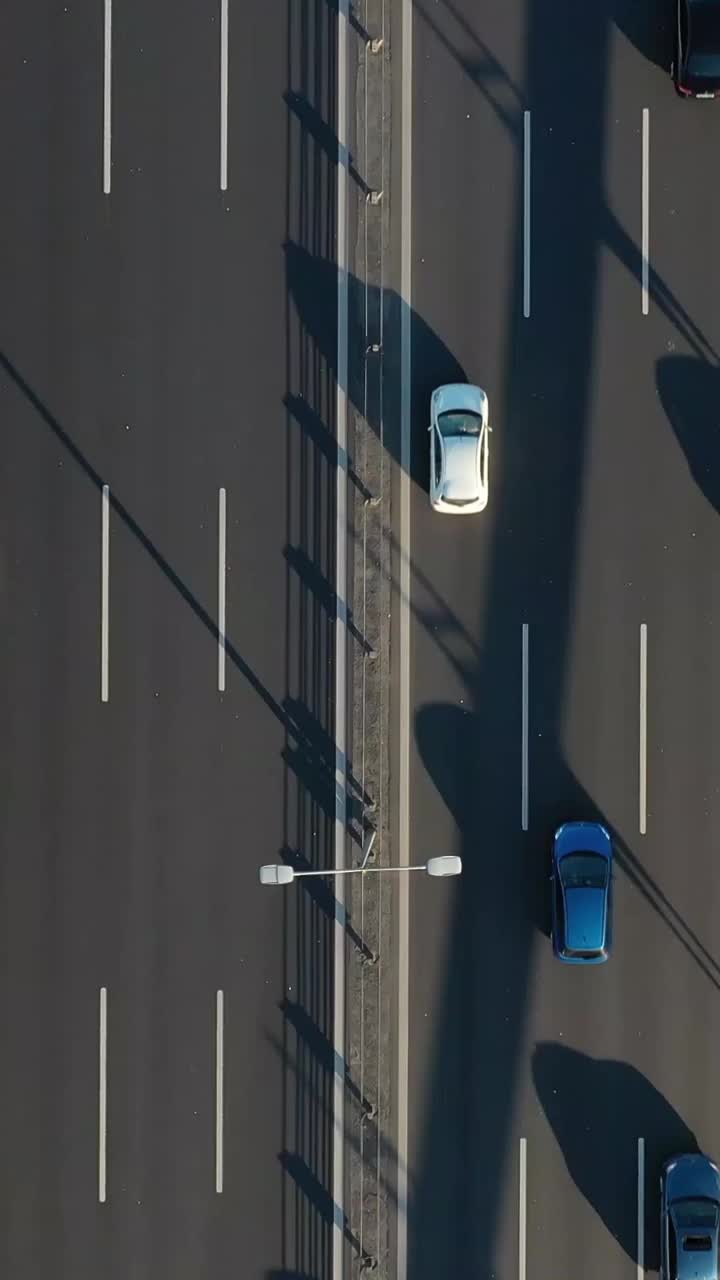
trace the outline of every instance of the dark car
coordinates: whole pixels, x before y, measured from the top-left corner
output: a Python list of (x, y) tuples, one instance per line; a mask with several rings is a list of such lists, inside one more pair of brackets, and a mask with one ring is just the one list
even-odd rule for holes
[(720, 1174), (716, 1165), (707, 1156), (696, 1154), (675, 1156), (664, 1164), (661, 1176), (661, 1251), (660, 1280), (718, 1280), (718, 1232), (720, 1221)]
[(677, 91), (684, 97), (711, 98), (720, 94), (720, 0), (677, 0), (677, 20), (675, 60), (673, 64), (673, 75)]
[(611, 919), (612, 845), (608, 831), (599, 822), (566, 822), (555, 833), (552, 858), (552, 939), (555, 955), (564, 962), (576, 964), (596, 964), (607, 960), (610, 951)]

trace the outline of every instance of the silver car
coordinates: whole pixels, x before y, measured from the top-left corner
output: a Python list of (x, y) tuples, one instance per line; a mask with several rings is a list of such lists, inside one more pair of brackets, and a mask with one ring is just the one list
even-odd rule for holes
[(434, 510), (448, 514), (470, 514), (484, 510), (488, 501), (489, 436), (489, 415), (487, 394), (478, 387), (467, 384), (452, 384), (438, 387), (431, 395), (430, 451), (430, 501)]

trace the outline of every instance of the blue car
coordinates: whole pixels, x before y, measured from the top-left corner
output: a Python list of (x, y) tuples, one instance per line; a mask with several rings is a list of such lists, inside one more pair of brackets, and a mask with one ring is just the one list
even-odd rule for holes
[(707, 1156), (699, 1154), (677, 1155), (664, 1164), (661, 1176), (661, 1249), (660, 1280), (718, 1280), (718, 1251), (720, 1228), (720, 1173), (717, 1166)]
[(567, 822), (555, 832), (552, 859), (552, 941), (555, 955), (566, 964), (595, 964), (604, 962), (609, 957), (611, 936), (612, 841), (605, 827), (596, 822)]

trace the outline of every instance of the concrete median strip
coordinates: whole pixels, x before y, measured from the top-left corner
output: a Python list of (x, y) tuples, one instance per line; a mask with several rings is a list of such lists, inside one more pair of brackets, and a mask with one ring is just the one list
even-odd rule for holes
[[(345, 866), (347, 833), (347, 595), (348, 586), (347, 556), (348, 338), (349, 314), (348, 281), (348, 170), (346, 162), (337, 164), (337, 320), (336, 437), (338, 456), (335, 499), (336, 507), (335, 549), (337, 614), (335, 624), (335, 793), (334, 854), (335, 868), (341, 870)], [(335, 893), (334, 945), (333, 1050), (334, 1071), (333, 1090), (333, 1109), (332, 1200), (333, 1204), (332, 1265), (333, 1280), (342, 1280), (344, 1269), (345, 1213), (345, 1160), (344, 1137), (346, 1054), (345, 1024), (346, 1018), (345, 987), (345, 897), (344, 878), (340, 876)], [(348, 0), (338, 0), (337, 31), (337, 136), (341, 154), (347, 154), (348, 138)]]

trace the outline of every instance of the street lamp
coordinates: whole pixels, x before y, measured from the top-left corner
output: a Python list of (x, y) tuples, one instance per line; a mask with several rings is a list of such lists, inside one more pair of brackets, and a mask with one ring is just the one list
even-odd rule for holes
[(430, 858), (426, 864), (386, 867), (380, 866), (296, 871), (290, 866), (283, 864), (266, 864), (259, 868), (260, 883), (264, 885), (285, 885), (300, 877), (318, 877), (385, 872), (399, 872), (422, 871), (433, 877), (447, 877), (461, 874), (462, 868), (461, 857), (454, 855), (444, 855)]

